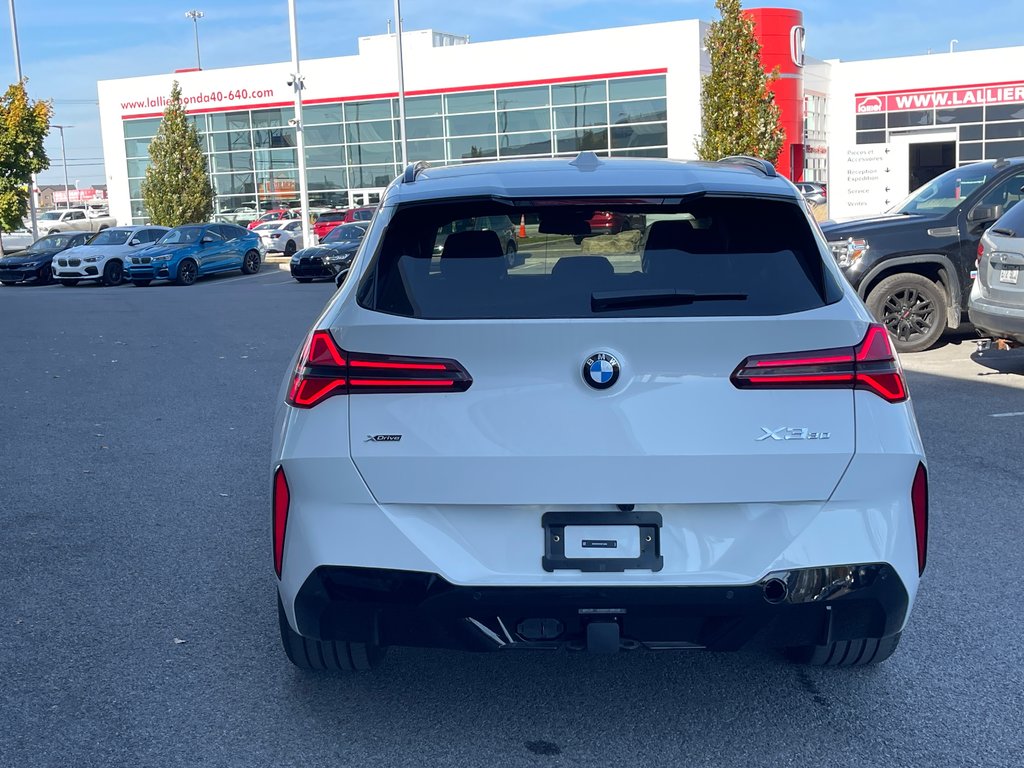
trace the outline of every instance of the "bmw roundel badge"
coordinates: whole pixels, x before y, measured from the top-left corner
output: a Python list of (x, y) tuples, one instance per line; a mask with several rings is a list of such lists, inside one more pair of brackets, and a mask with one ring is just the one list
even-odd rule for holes
[(620, 372), (620, 366), (618, 360), (611, 354), (604, 352), (598, 352), (588, 357), (584, 363), (582, 371), (584, 381), (593, 388), (601, 390), (609, 388), (617, 382)]

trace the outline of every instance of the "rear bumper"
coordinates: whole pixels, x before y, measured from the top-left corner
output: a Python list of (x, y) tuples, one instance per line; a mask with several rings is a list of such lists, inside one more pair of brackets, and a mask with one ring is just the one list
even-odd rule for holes
[(894, 569), (885, 563), (789, 570), (769, 574), (755, 584), (734, 586), (504, 587), (456, 586), (434, 573), (324, 566), (311, 573), (294, 598), (294, 625), (301, 635), (321, 639), (372, 642), (380, 644), (474, 650), (585, 647), (588, 624), (613, 622), (625, 644), (657, 649), (680, 648), (736, 650), (753, 641), (772, 646), (822, 645), (839, 640), (886, 637), (901, 631), (909, 606), (908, 592)]
[(969, 321), (984, 335), (996, 338), (1009, 338), (1024, 344), (1024, 306), (1013, 307), (995, 303), (979, 296), (976, 289), (972, 294), (968, 309)]

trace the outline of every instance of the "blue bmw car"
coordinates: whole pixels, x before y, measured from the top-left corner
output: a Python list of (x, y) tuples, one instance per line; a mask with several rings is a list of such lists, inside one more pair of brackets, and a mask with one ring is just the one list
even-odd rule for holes
[(124, 265), (125, 278), (137, 286), (147, 286), (154, 280), (170, 280), (179, 285), (192, 285), (200, 276), (238, 270), (245, 274), (252, 274), (259, 271), (265, 250), (258, 235), (241, 227), (229, 224), (211, 223), (184, 225), (171, 229), (154, 244), (133, 254)]

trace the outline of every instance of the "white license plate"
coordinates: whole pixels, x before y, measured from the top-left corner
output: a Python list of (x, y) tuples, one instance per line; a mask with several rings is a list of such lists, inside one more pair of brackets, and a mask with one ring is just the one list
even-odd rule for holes
[(999, 281), (1005, 283), (1017, 284), (1018, 280), (1019, 269), (1016, 265), (1012, 267), (1003, 267), (1000, 271)]
[(568, 526), (564, 530), (564, 554), (567, 559), (586, 558), (616, 559), (623, 558), (635, 559), (640, 557), (640, 527), (635, 525), (610, 525)]

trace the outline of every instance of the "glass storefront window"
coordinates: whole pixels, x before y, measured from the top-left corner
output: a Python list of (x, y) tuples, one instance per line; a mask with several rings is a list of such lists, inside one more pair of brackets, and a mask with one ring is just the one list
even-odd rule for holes
[(255, 168), (258, 170), (267, 170), (281, 168), (297, 168), (297, 151), (293, 149), (257, 149), (255, 152)]
[(516, 111), (503, 111), (498, 113), (498, 129), (500, 133), (551, 129), (550, 109), (539, 109)]
[(208, 115), (209, 121), (209, 129), (214, 132), (234, 130), (248, 130), (250, 127), (250, 115), (248, 111), (241, 111), (239, 112), (215, 113)]
[(151, 162), (147, 159), (140, 159), (136, 160), (128, 160), (127, 162), (128, 178), (134, 178), (143, 177), (147, 168), (148, 168)]
[(609, 105), (609, 112), (613, 123), (634, 122), (650, 122), (667, 120), (666, 99), (645, 99), (636, 101), (622, 102), (614, 102)]
[(212, 178), (214, 188), (216, 195), (251, 195), (255, 194), (255, 183), (253, 173), (246, 173), (244, 174), (214, 174)]
[(613, 125), (610, 130), (612, 148), (631, 148), (667, 145), (667, 127), (665, 123), (658, 124), (621, 126)]
[(159, 127), (161, 121), (160, 117), (155, 119), (133, 120), (124, 121), (123, 126), (125, 138), (142, 138), (155, 136)]
[(667, 148), (663, 147), (638, 149), (624, 150), (613, 150), (610, 155), (620, 157), (626, 156), (633, 157), (644, 157), (667, 158)]
[(936, 124), (981, 122), (983, 119), (983, 108), (980, 106), (955, 109), (938, 109), (936, 112)]
[(499, 141), (499, 156), (544, 155), (551, 155), (551, 141), (550, 132), (539, 132), (516, 134), (503, 134)]
[(315, 146), (333, 144), (339, 144), (343, 142), (342, 133), (342, 126), (338, 124), (322, 125), (307, 125), (305, 129), (304, 136), (306, 146)]
[(596, 130), (555, 131), (555, 136), (557, 152), (572, 152), (602, 150), (608, 148), (608, 132), (606, 128)]
[(604, 125), (608, 125), (608, 108), (606, 104), (594, 104), (590, 105), (578, 105), (566, 107), (559, 107), (554, 109), (554, 122), (555, 128), (578, 128)]
[(252, 148), (251, 137), (251, 133), (247, 131), (243, 132), (235, 132), (215, 134), (211, 134), (207, 137), (212, 146), (213, 152), (246, 150)]
[(551, 102), (555, 105), (575, 104), (589, 102), (605, 101), (607, 97), (606, 81), (601, 80), (591, 82), (551, 85)]
[(276, 108), (270, 109), (259, 110), (251, 112), (252, 120), (252, 126), (254, 129), (287, 126), (289, 118), (294, 118), (294, 108)]
[(439, 138), (443, 137), (443, 123), (441, 117), (431, 117), (407, 120), (406, 124), (406, 132), (407, 140), (411, 139), (432, 138)]
[(464, 136), (482, 134), (493, 134), (495, 130), (495, 117), (493, 112), (489, 113), (461, 115), (447, 117), (448, 136)]
[(650, 76), (609, 80), (609, 100), (621, 100), (643, 98), (666, 97), (666, 79), (664, 75)]
[(1003, 139), (1024, 137), (1024, 121), (1018, 122), (1005, 122), (985, 125), (985, 139)]
[(548, 106), (550, 99), (548, 86), (502, 89), (496, 92), (497, 109), (502, 110), (512, 110), (526, 108)]
[(319, 168), (307, 171), (307, 184), (310, 191), (316, 191), (340, 189), (344, 189), (348, 186), (346, 168)]
[(142, 196), (141, 189), (142, 179), (129, 179), (129, 193), (131, 198), (141, 198)]
[(494, 91), (483, 91), (481, 92), (468, 92), (444, 95), (447, 114), (495, 111), (495, 102)]
[(359, 144), (352, 144), (347, 147), (347, 156), (349, 165), (362, 165), (392, 163), (396, 160), (394, 143), (389, 143)]
[(345, 117), (348, 122), (387, 119), (392, 118), (391, 100), (387, 99), (377, 100), (345, 102)]
[(900, 127), (912, 127), (933, 125), (934, 121), (934, 112), (931, 110), (921, 110), (919, 111), (889, 112), (887, 116), (887, 124), (889, 128)]
[(251, 171), (253, 168), (253, 159), (251, 151), (217, 154), (211, 156), (212, 164), (214, 172), (224, 172)]
[(310, 126), (328, 123), (339, 123), (343, 121), (343, 108), (342, 104), (322, 104), (324, 105), (303, 106), (303, 120), (306, 125)]
[[(290, 127), (268, 130), (257, 130), (253, 132), (253, 139), (255, 147), (260, 148), (275, 148), (292, 147), (296, 146), (295, 129)], [(216, 137), (217, 133), (212, 135)]]
[(311, 168), (343, 165), (345, 163), (343, 146), (326, 146), (322, 147), (306, 148), (306, 165)]
[(377, 166), (370, 166), (354, 167), (350, 169), (350, 188), (365, 188), (386, 187), (398, 175), (397, 167), (393, 165), (381, 165)]
[(393, 121), (389, 120), (384, 121), (370, 122), (346, 125), (346, 138), (349, 143), (388, 141), (393, 140)]
[(1002, 105), (990, 105), (986, 107), (986, 120), (991, 121), (1018, 120), (1024, 119), (1024, 104), (1006, 104)]
[(419, 96), (406, 98), (405, 105), (406, 117), (420, 117), (442, 115), (442, 102), (440, 94), (430, 96)]
[(408, 155), (410, 162), (414, 162), (422, 160), (433, 162), (443, 162), (445, 156), (444, 143), (443, 139), (432, 139), (428, 140), (408, 141), (407, 146)]
[(140, 139), (135, 138), (131, 139), (126, 139), (125, 144), (127, 158), (148, 158), (148, 149), (151, 139), (147, 138)]
[(455, 162), (486, 158), (497, 158), (497, 147), (495, 135), (449, 140), (448, 145), (448, 155), (450, 160)]

